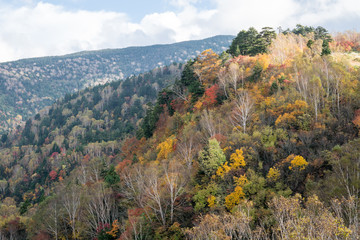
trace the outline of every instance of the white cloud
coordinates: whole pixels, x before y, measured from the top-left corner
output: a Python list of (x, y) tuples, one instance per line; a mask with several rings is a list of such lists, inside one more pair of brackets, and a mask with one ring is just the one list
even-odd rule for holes
[(161, 43), (169, 43), (186, 40), (200, 38), (204, 36), (210, 36), (209, 32), (205, 33), (202, 28), (215, 12), (213, 11), (199, 11), (189, 3), (179, 1), (179, 6), (183, 6), (178, 13), (172, 12), (171, 11), (146, 15), (138, 24), (130, 21), (126, 14), (122, 13), (99, 11), (100, 12), (80, 11), (70, 11), (60, 6), (47, 3), (30, 4), (20, 8), (8, 7), (1, 8), (0, 13), (0, 61), (4, 61), (13, 60), (21, 58), (64, 54), (83, 50), (87, 50), (109, 48), (117, 48), (138, 45), (147, 45)]
[(230, 0), (217, 0), (217, 5), (218, 13), (213, 20), (215, 25), (216, 23), (219, 28), (222, 26), (229, 33), (233, 32), (237, 30), (246, 29), (252, 26), (259, 29), (265, 26), (277, 27), (284, 24), (286, 19), (287, 19), (294, 14), (296, 8), (298, 8), (298, 4), (294, 1), (282, 0), (263, 1), (255, 0), (240, 0), (236, 1)]
[(214, 8), (209, 10), (199, 8), (207, 0), (166, 0), (177, 10), (148, 14), (139, 22), (131, 22), (125, 13), (102, 11), (70, 11), (60, 6), (42, 2), (36, 3), (31, 0), (16, 0), (30, 3), (20, 7), (16, 7), (5, 4), (0, 1), (0, 61), (5, 61), (28, 57), (64, 54), (84, 50), (108, 48), (117, 48), (138, 45), (147, 45), (161, 43), (167, 43), (192, 39), (198, 39), (220, 34), (235, 34), (240, 30), (253, 26), (259, 29), (264, 26), (279, 27), (293, 27), (298, 23), (315, 26), (321, 25), (333, 30), (354, 29), (360, 19), (360, 1), (354, 0), (228, 0), (209, 0)]
[[(9, 8), (0, 10), (0, 60), (5, 60), (25, 57), (49, 55), (60, 54), (87, 49), (93, 49), (103, 47), (106, 40), (100, 34), (108, 22), (122, 24), (127, 22), (126, 16), (123, 14), (108, 12), (92, 12), (82, 11), (74, 12), (66, 11), (61, 7), (50, 4), (43, 3), (39, 3), (34, 7), (23, 7), (16, 9)], [(9, 50), (6, 48), (11, 48), (11, 54), (9, 55)], [(3, 53), (8, 50), (8, 54)]]
[[(336, 21), (342, 21), (346, 18), (353, 18), (355, 24), (359, 21), (360, 17), (359, 12), (360, 14), (360, 2), (353, 0), (317, 0), (313, 2), (308, 0), (309, 1), (304, 1), (303, 5), (305, 9), (304, 13), (298, 12), (299, 20), (305, 24), (320, 25), (328, 25), (331, 29), (331, 22)], [(352, 28), (352, 26), (348, 25), (348, 28)], [(337, 30), (342, 30), (341, 28)]]

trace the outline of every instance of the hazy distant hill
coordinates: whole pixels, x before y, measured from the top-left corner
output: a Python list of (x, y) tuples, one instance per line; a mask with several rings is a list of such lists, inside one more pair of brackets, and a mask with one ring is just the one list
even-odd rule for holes
[(134, 74), (138, 74), (155, 68), (159, 66), (169, 65), (174, 62), (183, 62), (198, 55), (201, 51), (211, 48), (216, 52), (220, 53), (228, 48), (234, 36), (216, 36), (202, 40), (190, 41), (172, 44), (141, 47), (132, 47), (121, 49), (111, 49), (95, 51), (87, 51), (61, 56), (48, 57), (25, 59), (12, 62), (0, 63), (0, 131), (11, 129), (42, 108), (49, 105), (59, 98), (69, 92), (73, 92), (87, 86), (100, 84), (124, 78)]

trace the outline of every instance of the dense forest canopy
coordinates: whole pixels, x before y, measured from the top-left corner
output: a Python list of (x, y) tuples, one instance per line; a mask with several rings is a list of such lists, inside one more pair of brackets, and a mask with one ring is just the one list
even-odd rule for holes
[(34, 115), (43, 108), (52, 105), (55, 101), (69, 93), (73, 93), (87, 87), (99, 85), (123, 79), (133, 75), (138, 75), (142, 73), (150, 71), (155, 68), (170, 65), (173, 63), (183, 63), (192, 58), (195, 58), (201, 51), (211, 48), (218, 54), (227, 49), (231, 42), (232, 36), (215, 36), (208, 39), (188, 41), (171, 44), (158, 45), (139, 47), (131, 47), (120, 49), (110, 49), (94, 51), (87, 51), (61, 56), (46, 57), (26, 59), (10, 62), (0, 63), (0, 133), (15, 129), (17, 125), (24, 125), (26, 120)]
[(174, 64), (148, 73), (67, 95), (50, 108), (42, 111), (15, 132), (1, 136), (0, 191), (2, 201), (0, 207), (0, 236), (4, 239), (307, 239), (358, 239), (360, 235), (359, 215), (360, 211), (360, 138), (360, 111), (359, 58), (360, 34), (355, 32), (340, 33), (330, 36), (326, 29), (298, 25), (295, 29), (282, 31), (277, 34), (270, 28), (264, 28), (260, 33), (253, 28), (241, 31), (233, 41), (228, 51), (220, 55), (208, 49), (185, 64)]

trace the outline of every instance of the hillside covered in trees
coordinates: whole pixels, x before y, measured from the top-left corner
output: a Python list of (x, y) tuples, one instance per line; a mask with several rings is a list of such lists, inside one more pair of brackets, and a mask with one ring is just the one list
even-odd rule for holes
[(340, 33), (330, 37), (325, 28), (298, 27), (276, 35), (272, 29), (266, 27), (260, 33), (253, 29), (241, 31), (232, 43), (228, 51), (220, 55), (209, 49), (184, 65), (176, 64), (125, 80), (91, 88), (70, 95), (26, 122), (26, 126), (11, 134), (4, 134), (1, 139), (1, 147), (0, 187), (2, 202), (0, 206), (0, 234), (3, 239), (358, 239), (360, 234), (359, 216), (360, 179), (359, 140), (360, 118), (359, 53), (360, 34), (353, 32)]
[(233, 36), (217, 36), (201, 40), (183, 42), (172, 44), (148, 46), (144, 47), (132, 47), (121, 49), (108, 49), (104, 50), (83, 52), (62, 56), (47, 57), (27, 59), (12, 62), (0, 63), (0, 134), (6, 130), (14, 129), (18, 124), (22, 125), (28, 118), (33, 116), (41, 109), (52, 104), (58, 99), (65, 96), (66, 93), (71, 93), (85, 88), (85, 87), (103, 84), (146, 72), (158, 67), (165, 66), (175, 63), (185, 63), (189, 58), (194, 58), (205, 49), (212, 48), (215, 52), (220, 53), (227, 49), (231, 42)]

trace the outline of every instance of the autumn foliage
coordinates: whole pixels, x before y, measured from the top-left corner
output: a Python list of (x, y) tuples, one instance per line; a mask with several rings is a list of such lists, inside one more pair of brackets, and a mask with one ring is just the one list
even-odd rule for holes
[[(30, 120), (24, 128), (22, 137), (20, 131), (1, 137), (0, 163), (0, 238), (13, 239), (41, 238), (56, 239), (304, 239), (358, 239), (360, 235), (359, 213), (360, 151), (360, 97), (359, 70), (356, 59), (358, 35), (350, 33), (339, 35), (332, 42), (326, 29), (298, 25), (295, 29), (283, 31), (275, 37), (268, 27), (258, 34), (252, 29), (242, 32), (230, 51), (219, 55), (208, 49), (186, 64), (173, 80), (166, 78), (156, 82), (166, 72), (177, 71), (174, 65), (133, 78), (96, 87), (73, 95), (67, 100), (57, 102), (52, 109)], [(36, 144), (25, 144), (33, 137)], [(147, 98), (145, 93), (152, 93), (154, 98)]]
[(203, 104), (204, 106), (209, 107), (214, 106), (217, 102), (217, 96), (219, 89), (218, 85), (216, 84), (206, 89), (205, 92)]

